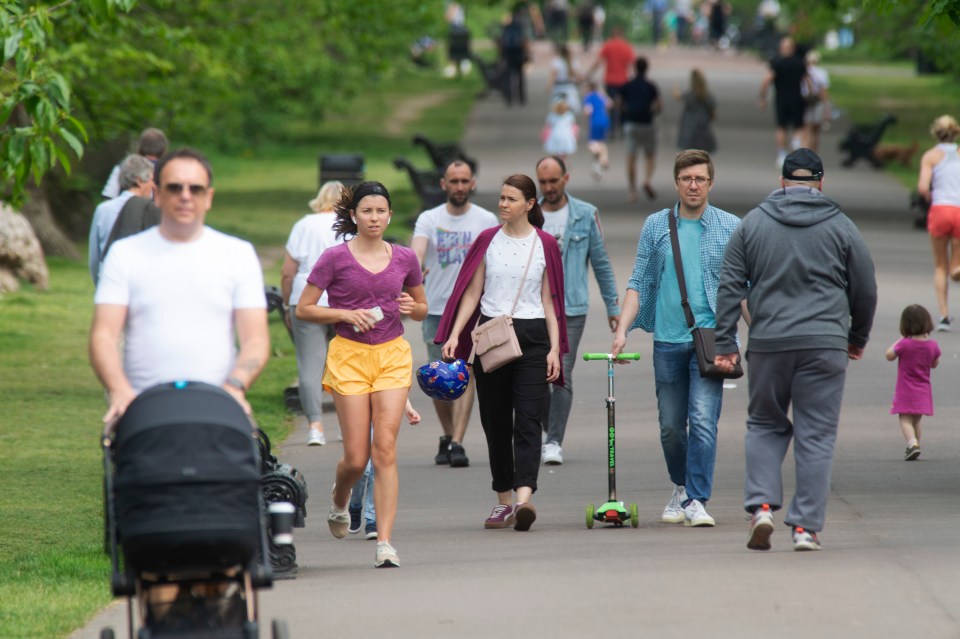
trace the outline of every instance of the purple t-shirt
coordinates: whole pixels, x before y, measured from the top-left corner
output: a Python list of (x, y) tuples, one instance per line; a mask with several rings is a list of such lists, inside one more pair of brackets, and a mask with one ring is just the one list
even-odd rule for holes
[(936, 341), (931, 339), (923, 340), (903, 338), (894, 345), (893, 350), (898, 356), (898, 375), (890, 414), (906, 414), (933, 415), (933, 406), (930, 373), (932, 363), (941, 356), (941, 351)]
[(411, 288), (422, 284), (422, 274), (416, 254), (409, 248), (393, 245), (391, 261), (383, 271), (373, 274), (359, 263), (345, 243), (326, 250), (314, 266), (306, 281), (327, 292), (330, 308), (351, 310), (368, 309), (379, 305), (385, 317), (377, 323), (373, 329), (363, 333), (356, 332), (352, 324), (339, 322), (335, 325), (337, 334), (347, 339), (371, 345), (384, 343), (403, 335), (403, 328), (397, 299), (404, 287)]

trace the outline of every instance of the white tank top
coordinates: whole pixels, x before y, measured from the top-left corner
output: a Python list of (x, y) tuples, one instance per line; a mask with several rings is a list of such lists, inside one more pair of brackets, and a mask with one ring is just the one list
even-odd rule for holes
[(932, 205), (939, 205), (960, 206), (960, 155), (958, 155), (958, 145), (954, 143), (940, 143), (935, 147), (944, 151), (944, 157), (933, 169), (931, 185), (932, 197)]

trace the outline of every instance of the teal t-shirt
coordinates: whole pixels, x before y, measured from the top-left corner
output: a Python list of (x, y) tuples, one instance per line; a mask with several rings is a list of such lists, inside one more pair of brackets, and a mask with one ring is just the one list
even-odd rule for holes
[[(715, 328), (715, 316), (707, 300), (701, 266), (700, 253), (700, 246), (703, 227), (700, 220), (678, 218), (678, 234), (688, 298), (697, 326)], [(654, 340), (671, 343), (681, 343), (693, 341), (682, 310), (679, 286), (677, 279), (672, 247), (668, 247), (664, 270), (661, 276), (656, 305), (656, 318), (654, 334)]]

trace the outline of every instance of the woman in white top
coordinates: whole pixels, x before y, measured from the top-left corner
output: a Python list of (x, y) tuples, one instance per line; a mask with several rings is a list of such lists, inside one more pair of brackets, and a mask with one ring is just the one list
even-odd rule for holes
[(931, 203), (927, 220), (927, 228), (930, 235), (935, 266), (934, 283), (940, 315), (940, 320), (936, 328), (939, 332), (949, 330), (951, 321), (947, 306), (948, 276), (955, 281), (960, 281), (960, 158), (956, 141), (960, 133), (960, 126), (952, 116), (942, 115), (932, 123), (931, 133), (938, 143), (922, 155), (917, 191), (920, 196)]
[(580, 75), (576, 62), (572, 57), (567, 44), (557, 42), (555, 55), (551, 61), (548, 89), (551, 96), (551, 102), (558, 97), (564, 98), (575, 115), (579, 114), (581, 103), (578, 86)]
[(537, 514), (529, 499), (536, 490), (540, 462), (542, 405), (548, 382), (561, 383), (560, 357), (567, 349), (562, 268), (558, 242), (541, 228), (545, 219), (536, 198), (536, 184), (526, 175), (512, 175), (503, 182), (499, 202), (499, 215), (504, 225), (485, 230), (477, 237), (466, 257), (438, 328), (436, 340), (443, 343), (443, 359), (467, 358), (469, 329), (501, 315), (510, 316), (523, 355), (491, 372), (485, 371), (478, 356), (473, 362), (480, 416), (487, 441), (492, 479), (498, 502), (484, 524), (487, 529), (513, 527), (517, 530), (528, 531)]
[(820, 57), (816, 51), (810, 50), (805, 57), (807, 74), (801, 88), (806, 105), (804, 115), (804, 132), (805, 146), (816, 152), (818, 148), (821, 130), (829, 126), (831, 119), (831, 107), (829, 103), (829, 73), (819, 65)]
[[(338, 238), (333, 227), (337, 217), (333, 207), (340, 196), (343, 186), (340, 181), (329, 181), (322, 186), (316, 198), (308, 203), (313, 213), (305, 216), (294, 225), (287, 242), (284, 262), (281, 273), (281, 292), (287, 306), (286, 319), (293, 332), (298, 371), (300, 399), (309, 425), (308, 445), (325, 445), (326, 441), (322, 421), (322, 378), (331, 330), (330, 325), (323, 325), (297, 319), (295, 315), (296, 307), (313, 266), (326, 249), (343, 242), (344, 238)], [(326, 295), (319, 300), (320, 306), (327, 306)]]

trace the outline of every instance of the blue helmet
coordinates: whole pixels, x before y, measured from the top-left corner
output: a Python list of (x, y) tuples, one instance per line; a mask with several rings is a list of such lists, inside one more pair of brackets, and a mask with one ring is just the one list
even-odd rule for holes
[(417, 371), (417, 382), (426, 395), (434, 399), (444, 401), (452, 401), (458, 399), (464, 392), (469, 382), (469, 369), (463, 360), (457, 359), (452, 362), (435, 361), (420, 367)]

